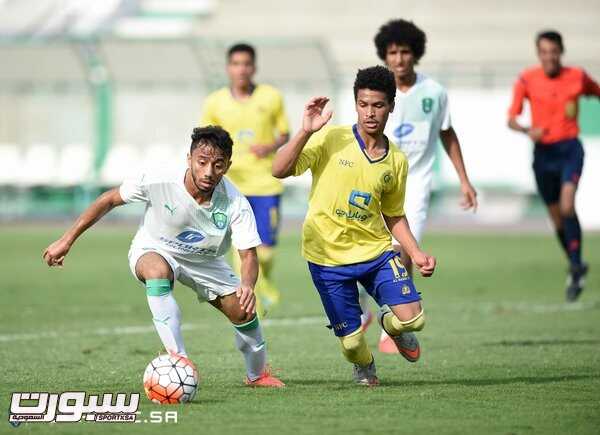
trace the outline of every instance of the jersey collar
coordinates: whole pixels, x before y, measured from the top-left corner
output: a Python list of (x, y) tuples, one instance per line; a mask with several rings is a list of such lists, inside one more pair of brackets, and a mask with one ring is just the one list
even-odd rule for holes
[(365, 144), (363, 140), (358, 132), (357, 124), (352, 125), (352, 130), (356, 140), (362, 152), (369, 162), (370, 163), (376, 163), (381, 161), (385, 159), (389, 152), (389, 142), (388, 137), (384, 135), (386, 143), (386, 149), (384, 155), (376, 159), (372, 159), (367, 153)]

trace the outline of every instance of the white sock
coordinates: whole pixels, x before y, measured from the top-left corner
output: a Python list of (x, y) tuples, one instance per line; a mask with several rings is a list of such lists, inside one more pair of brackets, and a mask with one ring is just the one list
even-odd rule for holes
[(173, 352), (187, 357), (181, 333), (181, 314), (177, 303), (171, 291), (158, 295), (149, 295), (147, 289), (147, 296), (148, 304), (153, 316), (153, 322), (157, 332), (165, 348), (169, 352)]
[(362, 312), (361, 317), (361, 324), (365, 324), (367, 320), (369, 311), (369, 296), (367, 292), (362, 286), (363, 285), (358, 284), (359, 292), (359, 303), (361, 307)]
[(234, 325), (235, 333), (236, 346), (242, 353), (244, 357), (248, 379), (251, 381), (258, 379), (265, 369), (266, 363), (266, 345), (262, 333), (262, 329), (256, 316), (253, 320), (241, 325)]

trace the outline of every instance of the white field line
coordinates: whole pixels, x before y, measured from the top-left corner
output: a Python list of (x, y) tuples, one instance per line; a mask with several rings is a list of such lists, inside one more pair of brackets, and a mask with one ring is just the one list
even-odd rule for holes
[[(154, 333), (155, 329), (153, 324), (141, 326), (119, 326), (111, 328), (101, 328), (85, 331), (43, 331), (31, 333), (0, 334), (0, 342), (26, 341), (30, 340), (47, 339), (72, 338), (86, 336), (108, 336), (131, 335)], [(303, 325), (327, 325), (327, 320), (323, 317), (301, 317), (299, 318), (265, 319), (260, 322), (265, 327), (285, 327)], [(183, 331), (190, 331), (204, 329), (208, 329), (208, 324), (201, 324), (185, 323), (181, 325)]]
[[(505, 313), (540, 314), (566, 312), (573, 312), (600, 309), (600, 302), (596, 301), (583, 302), (556, 304), (501, 303), (453, 304), (442, 308), (434, 307), (431, 311), (438, 312), (442, 311), (463, 312), (471, 313), (476, 312), (488, 315), (496, 313), (500, 314)], [(28, 333), (0, 334), (0, 343), (46, 339), (73, 338), (85, 336), (113, 336), (146, 334), (156, 332), (152, 324), (142, 326), (120, 326), (109, 328), (101, 328), (85, 331), (44, 331)], [(267, 319), (260, 322), (266, 328), (276, 327), (285, 327), (303, 325), (324, 325), (328, 323), (326, 317), (311, 317)], [(190, 331), (208, 328), (208, 324), (183, 323), (182, 331)]]

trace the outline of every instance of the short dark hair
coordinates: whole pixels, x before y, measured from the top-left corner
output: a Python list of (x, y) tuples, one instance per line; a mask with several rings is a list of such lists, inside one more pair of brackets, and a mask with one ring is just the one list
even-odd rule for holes
[(382, 92), (386, 94), (386, 97), (389, 103), (394, 102), (396, 91), (396, 87), (394, 75), (388, 68), (381, 66), (375, 66), (358, 70), (354, 84), (354, 96), (356, 101), (359, 89), (368, 89)]
[(426, 40), (426, 36), (424, 32), (411, 21), (400, 19), (392, 20), (381, 26), (374, 39), (375, 44), (379, 58), (384, 61), (386, 57), (387, 49), (391, 44), (406, 45), (410, 48), (416, 60), (416, 64), (421, 59), (425, 52)]
[(555, 43), (559, 46), (561, 52), (565, 51), (564, 50), (563, 42), (561, 34), (557, 31), (553, 30), (544, 30), (546, 31), (539, 32), (536, 37), (536, 46), (540, 46), (539, 45), (540, 40), (545, 39), (551, 41)]
[(214, 126), (210, 125), (208, 126), (194, 128), (191, 137), (192, 140), (190, 148), (190, 155), (199, 145), (210, 145), (221, 150), (227, 157), (231, 159), (233, 142), (228, 132), (219, 126)]
[(236, 43), (229, 48), (227, 52), (227, 60), (230, 60), (231, 57), (234, 53), (239, 52), (244, 52), (248, 53), (251, 57), (253, 62), (255, 61), (256, 57), (256, 52), (254, 47), (246, 43)]

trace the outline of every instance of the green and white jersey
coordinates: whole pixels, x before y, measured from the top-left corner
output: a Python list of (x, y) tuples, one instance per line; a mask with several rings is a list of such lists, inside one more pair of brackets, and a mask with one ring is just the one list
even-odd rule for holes
[(215, 188), (210, 203), (199, 205), (184, 186), (185, 168), (165, 173), (147, 173), (125, 181), (120, 187), (120, 194), (125, 203), (146, 202), (145, 212), (133, 242), (158, 248), (170, 254), (176, 259), (199, 263), (223, 256), (232, 245), (239, 250), (249, 249), (261, 244), (252, 210), (247, 200), (228, 179), (223, 178)]
[(425, 183), (424, 187), (427, 191), (430, 187), (433, 167), (440, 130), (448, 130), (451, 125), (447, 94), (444, 88), (434, 80), (421, 74), (417, 73), (416, 82), (406, 93), (397, 89), (394, 110), (390, 115), (386, 127), (385, 133), (407, 156), (409, 164), (408, 180), (414, 179), (421, 183)]

